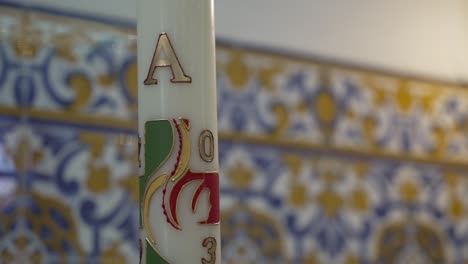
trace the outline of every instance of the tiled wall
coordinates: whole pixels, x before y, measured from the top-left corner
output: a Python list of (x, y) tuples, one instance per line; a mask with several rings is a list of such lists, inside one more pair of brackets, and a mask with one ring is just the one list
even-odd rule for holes
[[(464, 263), (468, 258), (467, 180), (468, 157), (468, 88), (389, 75), (219, 44), (217, 51), (221, 178), (223, 263)], [(136, 50), (134, 30), (126, 28), (51, 14), (0, 7), (0, 264), (19, 258), (22, 263), (76, 263), (138, 263), (135, 123), (136, 113)]]

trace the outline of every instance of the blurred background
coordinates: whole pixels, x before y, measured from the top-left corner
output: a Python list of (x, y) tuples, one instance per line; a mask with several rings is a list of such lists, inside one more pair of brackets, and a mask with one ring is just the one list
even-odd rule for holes
[[(341, 263), (346, 264), (369, 263), (395, 264), (468, 263), (468, 62), (468, 4), (467, 0), (383, 1), (361, 0), (340, 1), (332, 0), (216, 0), (218, 107), (221, 175), (222, 243), (223, 263)], [(47, 0), (13, 1), (0, 0), (0, 263), (138, 263), (136, 137), (136, 2), (122, 0)]]

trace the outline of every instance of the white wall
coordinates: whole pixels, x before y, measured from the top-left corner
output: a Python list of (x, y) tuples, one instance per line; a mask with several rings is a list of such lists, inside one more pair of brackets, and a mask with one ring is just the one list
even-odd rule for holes
[[(299, 0), (215, 0), (217, 36), (224, 39), (298, 52), (366, 66), (373, 66), (399, 72), (455, 81), (468, 80), (468, 0), (462, 0)], [(136, 0), (28, 0), (35, 3), (40, 2), (60, 8), (78, 8), (85, 12), (97, 13), (102, 12), (111, 16), (134, 20)]]
[[(51, 7), (55, 9), (72, 10), (76, 10), (82, 13), (97, 14), (103, 14), (107, 16), (121, 18), (127, 20), (136, 20), (136, 6), (137, 0), (5, 0), (11, 2), (22, 3), (26, 6), (30, 5), (35, 6), (40, 6)], [(0, 0), (0, 4), (2, 1)]]
[(218, 35), (247, 42), (264, 43), (287, 49), (297, 50), (312, 54), (343, 60), (347, 62), (383, 67), (391, 70), (454, 80), (468, 76), (468, 5), (466, 0), (394, 0), (390, 1), (374, 0), (247, 0), (218, 0), (217, 19)]

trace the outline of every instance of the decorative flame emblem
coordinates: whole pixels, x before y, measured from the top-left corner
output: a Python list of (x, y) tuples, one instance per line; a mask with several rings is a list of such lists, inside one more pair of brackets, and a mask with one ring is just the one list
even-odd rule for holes
[[(185, 187), (195, 183), (197, 187), (191, 201), (191, 208), (193, 213), (195, 213), (202, 193), (206, 190), (209, 194), (208, 202), (210, 207), (207, 217), (198, 223), (202, 225), (214, 225), (219, 224), (220, 219), (219, 215), (219, 176), (217, 172), (194, 172), (189, 167), (191, 150), (190, 131), (190, 120), (180, 118), (178, 119), (154, 121), (147, 122), (145, 126), (145, 174), (142, 178), (143, 182), (142, 186), (145, 186), (142, 202), (142, 221), (150, 242), (156, 243), (153, 232), (149, 226), (149, 208), (151, 200), (154, 194), (162, 189), (163, 196), (162, 203), (162, 208), (167, 221), (175, 229), (182, 230), (180, 224), (177, 210), (180, 196)], [(175, 164), (170, 173), (163, 173), (154, 178), (154, 176), (167, 161), (174, 154), (175, 156)], [(176, 155), (173, 150), (175, 145), (178, 145)]]

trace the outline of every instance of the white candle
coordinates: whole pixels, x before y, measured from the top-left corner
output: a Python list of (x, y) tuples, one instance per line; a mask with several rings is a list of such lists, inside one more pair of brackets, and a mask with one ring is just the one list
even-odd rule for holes
[(139, 0), (138, 15), (139, 132), (141, 140), (140, 161), (142, 168), (142, 175), (140, 179), (140, 209), (142, 237), (142, 263), (154, 264), (159, 263), (184, 264), (203, 263), (220, 263), (219, 210), (219, 192), (215, 66), (215, 50), (213, 16), (213, 0)]

